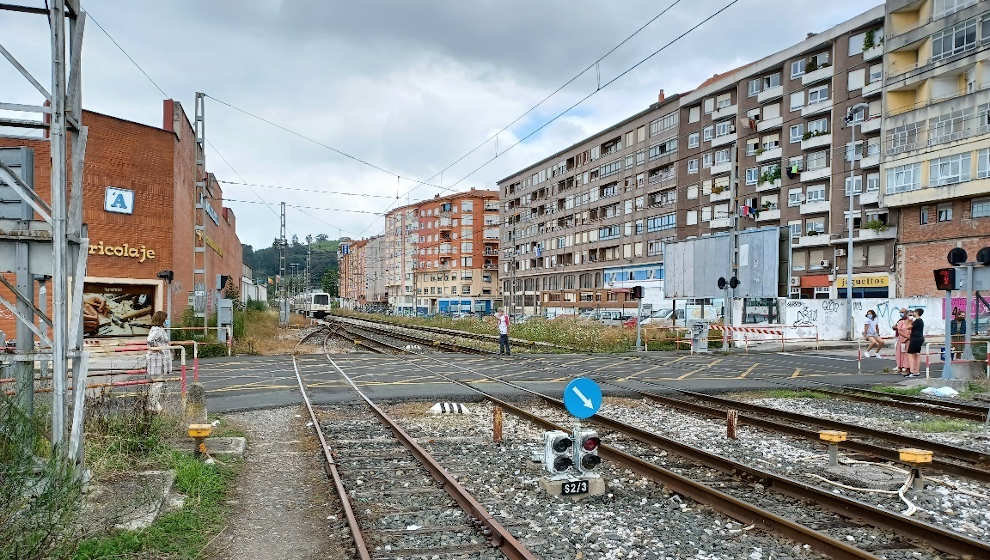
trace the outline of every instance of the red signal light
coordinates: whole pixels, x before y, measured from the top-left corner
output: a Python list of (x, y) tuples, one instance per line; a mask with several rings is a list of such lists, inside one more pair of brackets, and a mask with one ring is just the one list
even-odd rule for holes
[(594, 436), (584, 439), (582, 445), (585, 451), (593, 451), (599, 447), (600, 443), (600, 438)]
[(938, 290), (947, 291), (954, 290), (956, 285), (955, 270), (954, 268), (944, 268), (933, 270), (935, 283)]

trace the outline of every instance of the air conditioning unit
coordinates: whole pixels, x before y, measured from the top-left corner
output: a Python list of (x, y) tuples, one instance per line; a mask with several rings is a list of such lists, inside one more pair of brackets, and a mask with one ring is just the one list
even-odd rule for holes
[(830, 265), (831, 264), (829, 260), (824, 260), (824, 259), (820, 261), (820, 266), (823, 268), (828, 268)]
[(842, 257), (846, 255), (846, 250), (841, 248), (835, 250), (835, 256), (838, 257)]
[(790, 280), (790, 286), (795, 287), (799, 287), (800, 285), (800, 277), (791, 277)]

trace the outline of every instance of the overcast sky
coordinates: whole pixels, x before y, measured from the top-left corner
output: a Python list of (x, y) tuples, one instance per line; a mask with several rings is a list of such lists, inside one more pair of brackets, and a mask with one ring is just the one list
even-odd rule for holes
[[(192, 118), (194, 92), (202, 91), (399, 174), (440, 183), (435, 174), (545, 96), (675, 0), (610, 2), (506, 0), (393, 1), (227, 0), (110, 1), (82, 0), (85, 8)], [(396, 204), (395, 195), (414, 189), (402, 203), (434, 196), (440, 189), (415, 184), (362, 165), (208, 99), (206, 137), (226, 157), (233, 169), (212, 148), (207, 151), (208, 168), (224, 180), (386, 195), (392, 199), (340, 196), (297, 191), (224, 185), (226, 198), (272, 204), (227, 203), (237, 214), (240, 239), (256, 247), (269, 245), (278, 232), (278, 201), (327, 209), (320, 210), (287, 209), (288, 236), (323, 233), (356, 237), (383, 231), (382, 217), (329, 210), (341, 208), (381, 212)], [(455, 187), (495, 188), (495, 181), (650, 105), (661, 88), (669, 94), (688, 91), (711, 75), (770, 54), (865, 11), (878, 3), (864, 0), (743, 0)], [(83, 99), (85, 108), (160, 127), (162, 96), (91, 21), (85, 32)], [(599, 65), (603, 83), (730, 1), (690, 0), (681, 2)], [(0, 12), (0, 40), (45, 84), (49, 83), (47, 21), (44, 17)], [(498, 138), (500, 151), (597, 87), (594, 69)], [(0, 59), (0, 100), (38, 104), (37, 95), (7, 63)], [(494, 142), (444, 173), (441, 184), (450, 186), (496, 154)], [(42, 5), (41, 0), (19, 0), (23, 4)]]

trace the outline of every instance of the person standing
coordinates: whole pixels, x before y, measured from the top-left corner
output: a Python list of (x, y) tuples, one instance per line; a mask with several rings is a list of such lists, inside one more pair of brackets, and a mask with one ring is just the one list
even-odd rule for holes
[(964, 341), (966, 330), (966, 324), (965, 313), (956, 306), (952, 313), (952, 319), (950, 322), (950, 333), (953, 344), (952, 351), (953, 359), (961, 359), (962, 352), (960, 348), (956, 345), (958, 341)]
[[(866, 312), (866, 320), (864, 324), (863, 336), (869, 343), (866, 352), (866, 356), (869, 357), (879, 356), (880, 351), (884, 345), (880, 337), (876, 311), (870, 310)], [(875, 353), (871, 356), (870, 350), (875, 347)]]
[(925, 310), (918, 308), (913, 311), (913, 320), (910, 333), (907, 352), (909, 358), (910, 372), (906, 377), (918, 377), (920, 368), (920, 352), (924, 342), (924, 322), (921, 318)]
[(168, 315), (163, 311), (156, 311), (153, 315), (151, 321), (151, 327), (147, 336), (146, 373), (151, 382), (149, 392), (147, 407), (151, 412), (162, 412), (165, 390), (165, 379), (171, 371), (171, 352), (169, 348), (170, 342), (168, 333), (164, 327)]
[(509, 317), (502, 309), (498, 313), (497, 320), (499, 335), (499, 346), (498, 355), (504, 354), (509, 357), (510, 353), (509, 340), (508, 334), (509, 326)]
[(900, 318), (893, 327), (895, 335), (895, 353), (897, 373), (904, 374), (909, 373), (909, 365), (907, 351), (907, 347), (910, 336), (912, 322), (908, 315), (908, 311), (905, 307), (900, 310)]

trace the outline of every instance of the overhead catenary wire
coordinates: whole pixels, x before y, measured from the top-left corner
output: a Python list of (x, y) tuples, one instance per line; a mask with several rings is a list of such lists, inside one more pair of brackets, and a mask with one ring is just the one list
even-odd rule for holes
[(394, 199), (394, 196), (369, 193), (349, 192), (318, 189), (317, 187), (277, 185), (253, 183), (224, 180), (217, 180), (223, 184), (270, 189), (306, 192), (347, 196), (363, 197), (368, 198)]
[[(378, 215), (385, 215), (380, 212), (361, 210), (338, 208), (334, 208), (316, 207), (285, 202), (285, 206), (301, 209), (305, 209), (318, 211), (337, 212), (356, 213)], [(224, 198), (225, 202), (252, 204), (264, 204), (263, 202), (248, 200), (230, 199)]]

